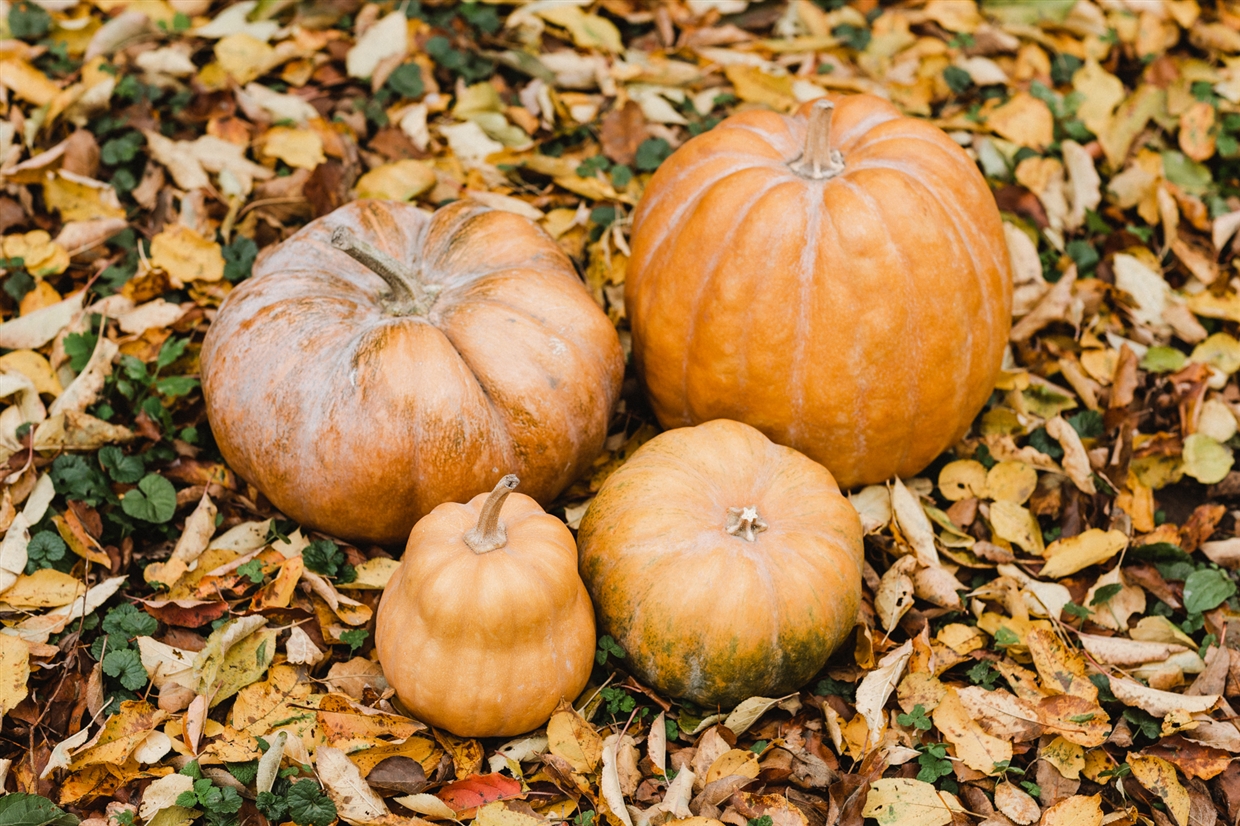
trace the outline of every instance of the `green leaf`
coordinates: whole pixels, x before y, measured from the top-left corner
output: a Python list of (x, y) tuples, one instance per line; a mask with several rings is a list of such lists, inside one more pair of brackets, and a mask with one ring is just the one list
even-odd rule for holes
[(1073, 427), (1082, 438), (1094, 438), (1101, 437), (1104, 432), (1104, 424), (1102, 416), (1099, 412), (1091, 410), (1086, 410), (1067, 418), (1068, 423)]
[(972, 78), (968, 71), (956, 66), (949, 66), (944, 69), (943, 74), (944, 80), (950, 89), (957, 94), (961, 94), (970, 88), (973, 84)]
[(1162, 156), (1164, 174), (1168, 181), (1177, 185), (1192, 194), (1203, 195), (1209, 190), (1213, 182), (1213, 177), (1208, 167), (1192, 160), (1182, 153), (1177, 151), (1163, 151)]
[(32, 573), (37, 570), (52, 567), (53, 563), (63, 559), (67, 548), (62, 538), (56, 533), (52, 531), (41, 531), (33, 535), (27, 547), (28, 558), (26, 568), (26, 573)]
[(157, 474), (149, 474), (138, 483), (138, 489), (129, 492), (121, 502), (124, 512), (133, 518), (161, 525), (171, 520), (176, 510), (176, 492), (171, 482)]
[(1196, 571), (1186, 578), (1184, 588), (1184, 606), (1187, 613), (1201, 613), (1216, 608), (1237, 592), (1237, 585), (1224, 572), (1216, 569), (1209, 568)]
[(81, 822), (78, 817), (62, 810), (50, 800), (38, 795), (22, 793), (12, 793), (0, 797), (0, 826), (76, 826)]
[(312, 571), (321, 575), (334, 577), (345, 563), (345, 558), (343, 553), (335, 543), (329, 540), (315, 540), (304, 549), (302, 554), (305, 565)]
[(1089, 609), (1074, 602), (1070, 601), (1063, 606), (1063, 609), (1073, 616), (1082, 619), (1088, 618), (1092, 613)]
[(1140, 368), (1154, 373), (1171, 373), (1180, 370), (1187, 361), (1187, 356), (1181, 351), (1173, 347), (1163, 346), (1156, 346), (1149, 349), (1141, 359), (1139, 363)]
[(289, 816), (297, 826), (329, 826), (337, 817), (337, 810), (333, 801), (328, 797), (314, 780), (304, 779), (292, 784), (288, 793), (287, 802)]
[(125, 455), (123, 449), (114, 445), (107, 445), (100, 449), (98, 455), (100, 463), (107, 471), (112, 480), (119, 483), (130, 484), (138, 482), (145, 473), (145, 463), (142, 457), (138, 455)]
[(10, 31), (13, 37), (25, 40), (36, 40), (46, 35), (50, 30), (52, 23), (52, 18), (43, 8), (30, 2), (20, 2), (13, 5), (9, 10), (7, 20)]
[(667, 141), (661, 138), (648, 138), (641, 143), (636, 151), (634, 163), (638, 170), (645, 171), (652, 171), (658, 168), (661, 164), (671, 153), (671, 148)]
[(765, 814), (758, 817), (754, 818), (748, 820), (746, 826), (773, 826), (773, 818), (769, 815)]
[(173, 363), (183, 355), (189, 342), (189, 339), (170, 339), (165, 342), (161, 348), (156, 361), (157, 367), (161, 369), (167, 367)]
[(171, 376), (157, 380), (154, 384), (155, 389), (161, 396), (170, 399), (186, 396), (199, 386), (199, 380), (188, 376)]
[(1090, 603), (1091, 606), (1096, 606), (1104, 604), (1116, 595), (1123, 589), (1123, 585), (1118, 583), (1114, 583), (1105, 585), (1097, 589), (1093, 598)]
[(252, 784), (255, 780), (257, 776), (258, 764), (258, 760), (249, 760), (251, 761), (226, 763), (226, 767), (230, 774), (240, 782), (247, 786)]
[(267, 819), (271, 823), (281, 823), (285, 821), (288, 814), (288, 805), (286, 800), (270, 792), (262, 792), (257, 795), (255, 803), (256, 807)]
[(370, 633), (365, 629), (359, 628), (345, 631), (340, 634), (341, 641), (349, 645), (351, 649), (351, 654), (355, 652), (364, 645)]
[(256, 584), (260, 583), (264, 580), (263, 567), (263, 563), (257, 559), (253, 559), (243, 564), (237, 568), (237, 573), (242, 576), (247, 577), (251, 583)]
[(109, 610), (101, 625), (101, 629), (106, 633), (116, 635), (127, 639), (140, 636), (152, 636), (158, 628), (158, 621), (153, 617), (130, 603), (123, 603)]
[(124, 687), (132, 691), (136, 691), (145, 685), (149, 679), (145, 668), (142, 664), (139, 652), (133, 649), (122, 649), (109, 651), (105, 656), (101, 664), (103, 672), (109, 676), (117, 678)]
[(70, 359), (70, 366), (76, 372), (80, 373), (85, 367), (96, 346), (97, 340), (97, 335), (90, 332), (83, 333), (70, 333), (64, 337), (63, 344), (65, 353)]
[(927, 715), (923, 704), (917, 704), (914, 708), (911, 713), (897, 715), (897, 721), (900, 725), (907, 726), (911, 726), (922, 731), (928, 731), (933, 727), (933, 723)]
[(237, 283), (250, 277), (253, 263), (256, 258), (258, 250), (257, 244), (250, 238), (238, 234), (230, 244), (222, 247), (222, 253), (225, 260), (224, 278), (230, 282)]
[(385, 84), (404, 98), (418, 98), (424, 94), (425, 89), (420, 66), (412, 62), (401, 65), (390, 74)]

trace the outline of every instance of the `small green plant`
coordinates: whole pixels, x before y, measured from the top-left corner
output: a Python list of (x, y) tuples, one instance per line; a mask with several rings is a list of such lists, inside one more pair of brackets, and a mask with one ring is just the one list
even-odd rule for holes
[(365, 629), (351, 629), (341, 633), (340, 636), (341, 641), (349, 645), (351, 654), (354, 653), (364, 645), (369, 635), (369, 631)]
[(922, 704), (917, 704), (910, 713), (897, 715), (897, 721), (900, 725), (912, 727), (922, 731), (929, 731), (934, 726)]
[(605, 635), (599, 638), (595, 657), (596, 661), (599, 665), (604, 665), (610, 655), (618, 659), (625, 659), (625, 653), (610, 635)]

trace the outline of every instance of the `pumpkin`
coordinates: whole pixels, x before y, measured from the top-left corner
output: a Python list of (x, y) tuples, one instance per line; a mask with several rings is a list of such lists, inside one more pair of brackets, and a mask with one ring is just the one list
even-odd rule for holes
[(585, 469), (602, 449), (611, 410), (618, 398), (625, 363), (616, 332), (555, 242), (529, 219), (465, 200), (430, 214), (409, 204), (359, 200), (311, 222), (255, 265), (253, 277), (229, 293), (206, 337), (200, 359), (208, 419), (225, 460), (285, 514), (303, 524), (345, 538), (389, 544), (403, 541), (416, 521), (444, 501), (459, 501), (494, 485), (505, 467), (518, 471), (531, 497), (547, 504)]
[(512, 492), (519, 480), (511, 474), (502, 478), (491, 493), (478, 495), (466, 504), (442, 503), (413, 527), (403, 558), (382, 597), (376, 619), (375, 644), (385, 677), (402, 703), (416, 718), (462, 737), (512, 736), (545, 724), (561, 700), (573, 701), (584, 689), (592, 669), (596, 640), (591, 602), (577, 571), (577, 549), (569, 529), (530, 497)]
[(824, 467), (792, 449), (775, 444), (754, 428), (734, 421), (718, 420), (697, 426), (666, 431), (641, 446), (628, 461), (606, 479), (583, 520), (578, 534), (581, 575), (594, 601), (601, 631), (612, 636), (626, 653), (625, 663), (644, 681), (664, 692), (706, 706), (728, 707), (752, 696), (778, 696), (802, 686), (823, 667), (832, 651), (853, 629), (861, 598), (862, 530), (858, 515)]
[(995, 384), (1009, 332), (1012, 276), (1000, 215), (986, 182), (966, 153), (943, 132), (870, 95), (812, 101), (790, 117), (767, 111), (744, 111), (682, 145), (654, 174), (635, 213), (625, 296), (635, 363), (660, 422), (668, 429), (724, 417), (743, 421), (826, 465), (844, 488), (917, 473), (965, 433)]

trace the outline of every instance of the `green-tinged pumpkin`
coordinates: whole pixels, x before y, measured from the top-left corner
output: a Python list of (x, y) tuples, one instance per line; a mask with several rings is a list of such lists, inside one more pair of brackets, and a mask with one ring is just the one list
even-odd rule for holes
[(725, 419), (662, 433), (647, 443), (605, 481), (582, 523), (578, 536), (582, 577), (593, 598), (602, 633), (610, 634), (626, 652), (625, 665), (657, 690), (707, 706), (729, 707), (751, 696), (775, 696), (798, 688), (814, 676), (854, 625), (861, 598), (862, 530), (857, 514), (825, 468), (792, 449), (776, 445), (753, 427)]

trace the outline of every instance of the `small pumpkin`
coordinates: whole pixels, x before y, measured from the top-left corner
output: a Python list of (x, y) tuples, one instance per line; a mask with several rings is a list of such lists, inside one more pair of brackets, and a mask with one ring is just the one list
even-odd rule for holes
[(254, 276), (229, 294), (207, 334), (200, 359), (208, 419), (225, 460), (292, 519), (337, 536), (386, 544), (404, 541), (416, 521), (441, 502), (458, 501), (495, 484), (503, 468), (515, 468), (532, 497), (547, 504), (586, 468), (602, 448), (611, 411), (618, 398), (625, 364), (616, 332), (555, 242), (529, 219), (468, 201), (456, 202), (431, 215), (410, 204), (359, 200), (310, 223), (254, 266)]
[(577, 571), (577, 550), (571, 533), (561, 520), (544, 512), (534, 499), (516, 492), (517, 476), (503, 477), (491, 493), (478, 495), (466, 504), (443, 503), (414, 525), (402, 560), (382, 597), (377, 614), (375, 644), (386, 679), (405, 707), (418, 719), (463, 737), (512, 736), (545, 724), (561, 700), (573, 701), (584, 689), (592, 669), (596, 641), (592, 604)]
[(935, 126), (901, 115), (893, 105), (873, 96), (859, 95), (810, 102), (790, 117), (767, 111), (744, 111), (683, 145), (654, 174), (635, 213), (624, 302), (632, 326), (634, 360), (660, 422), (668, 429), (724, 417), (744, 421), (827, 466), (843, 487), (914, 475), (963, 435), (995, 386), (1010, 325), (1012, 274), (999, 211), (983, 177), (963, 150)]
[(794, 450), (773, 443), (755, 428), (734, 421), (720, 420), (664, 432), (640, 447), (627, 462), (606, 479), (583, 520), (578, 535), (582, 578), (593, 598), (602, 632), (611, 635), (626, 652), (625, 662), (641, 679), (665, 693), (711, 707), (729, 707), (751, 696), (777, 696), (800, 687), (822, 668), (831, 652), (853, 628), (861, 598), (862, 530), (857, 514), (825, 468)]

